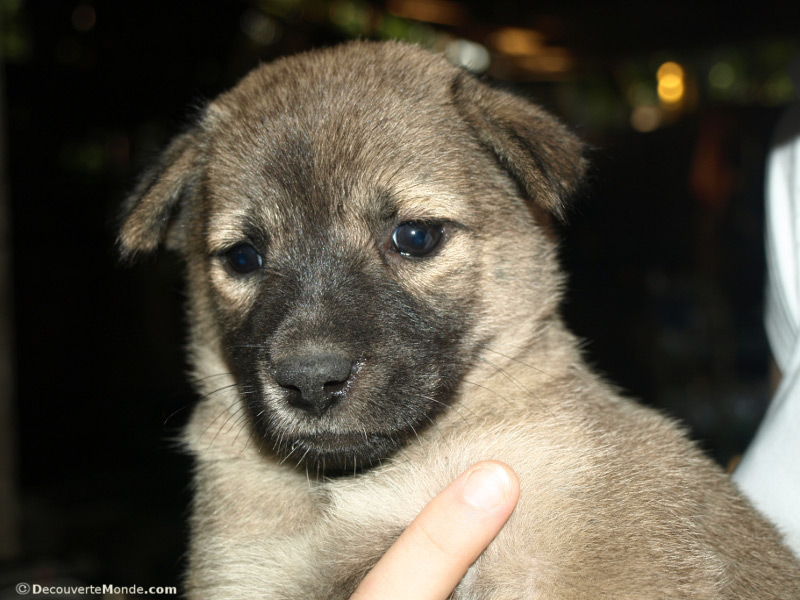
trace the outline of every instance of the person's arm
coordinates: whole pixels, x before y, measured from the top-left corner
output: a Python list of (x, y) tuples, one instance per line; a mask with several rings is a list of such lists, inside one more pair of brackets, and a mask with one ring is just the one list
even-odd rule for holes
[(470, 566), (495, 537), (511, 515), (519, 498), (519, 481), (514, 472), (506, 465), (493, 461), (485, 461), (476, 464), (460, 476), (427, 505), (364, 579), (350, 600), (445, 600), (463, 577)]

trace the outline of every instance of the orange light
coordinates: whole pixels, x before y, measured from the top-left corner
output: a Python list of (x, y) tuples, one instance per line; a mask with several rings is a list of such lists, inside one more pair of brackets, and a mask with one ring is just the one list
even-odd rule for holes
[(658, 86), (657, 90), (659, 98), (664, 104), (677, 104), (683, 99), (685, 91), (684, 76), (684, 70), (680, 65), (674, 62), (665, 62), (659, 68), (657, 72)]
[(507, 55), (514, 56), (530, 56), (535, 54), (541, 50), (543, 43), (543, 38), (542, 34), (534, 30), (522, 28), (507, 27), (496, 31), (491, 37), (491, 42), (497, 50)]
[(387, 11), (394, 16), (414, 20), (445, 25), (459, 25), (465, 22), (466, 16), (462, 7), (459, 3), (448, 0), (390, 0), (387, 4)]
[(682, 79), (684, 75), (684, 71), (682, 67), (676, 62), (669, 61), (662, 64), (659, 68), (657, 72), (657, 78), (660, 79), (667, 76), (672, 75), (676, 76)]
[(565, 48), (557, 47), (545, 47), (539, 52), (533, 55), (517, 56), (513, 62), (520, 67), (530, 72), (544, 74), (549, 74), (553, 75), (566, 72), (572, 67), (573, 59)]

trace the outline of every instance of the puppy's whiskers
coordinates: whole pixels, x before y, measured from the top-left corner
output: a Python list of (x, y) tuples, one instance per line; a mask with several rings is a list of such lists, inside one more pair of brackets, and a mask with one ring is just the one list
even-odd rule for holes
[(195, 375), (190, 376), (189, 380), (193, 385), (197, 385), (210, 379), (221, 377), (232, 377), (232, 374), (229, 372), (222, 372), (199, 377)]
[(486, 391), (496, 396), (511, 406), (513, 403), (511, 400), (496, 390), (484, 385), (465, 379), (464, 378), (464, 383), (477, 387)]
[(479, 360), (484, 362), (494, 369), (495, 369), (495, 373), (498, 373), (504, 377), (509, 381), (516, 387), (521, 391), (529, 395), (533, 395), (532, 391), (530, 390), (520, 382), (516, 378), (512, 376), (504, 369), (485, 358), (478, 355)]
[[(289, 453), (284, 456), (279, 462), (278, 464), (280, 465), (284, 464), (289, 457), (294, 453), (297, 448), (297, 444), (293, 444), (290, 449)], [(300, 464), (298, 461), (298, 465)]]
[[(236, 394), (217, 414), (208, 424), (202, 432), (200, 437), (203, 437), (208, 431), (217, 421), (221, 417), (225, 414), (236, 404), (240, 402), (239, 394)], [(214, 395), (228, 391), (236, 387), (236, 383), (228, 385), (201, 396), (200, 401), (207, 399)]]
[[(552, 416), (554, 416), (551, 410), (546, 404), (542, 402), (540, 396), (533, 390), (524, 385), (511, 375), (506, 370), (483, 357), (477, 357), (494, 369), (496, 373), (503, 376), (522, 392), (525, 397), (535, 402)], [(515, 405), (516, 403), (498, 393), (487, 386), (482, 386), (474, 382), (470, 382), (473, 384), (495, 394), (499, 397), (503, 398), (511, 405)], [(524, 366), (529, 366), (524, 363), (520, 363)], [(535, 370), (537, 370), (533, 367), (529, 367)], [(542, 372), (538, 370), (536, 372)]]
[(405, 421), (409, 428), (410, 428), (420, 444), (422, 444), (422, 442), (413, 423), (410, 419), (406, 418)]
[(165, 418), (162, 424), (165, 427), (169, 426), (169, 421), (175, 417), (175, 416), (184, 411), (191, 408), (195, 403), (188, 403), (183, 405), (176, 409), (168, 415)]
[(423, 398), (428, 401), (443, 406), (443, 412), (450, 410), (454, 411), (465, 423), (470, 421), (461, 413), (462, 409), (466, 408), (473, 418), (476, 417), (475, 413), (470, 409), (460, 405), (457, 403), (446, 403), (436, 398), (429, 395), (422, 395)]
[[(245, 410), (240, 404), (233, 412), (229, 414), (228, 418), (220, 425), (211, 441), (209, 442), (208, 446), (209, 450), (216, 442), (220, 434), (226, 435), (228, 433), (222, 431), (231, 419), (236, 417)], [(224, 412), (228, 412), (227, 410)]]
[(248, 430), (248, 438), (242, 450), (243, 453), (251, 442), (253, 434), (252, 430), (249, 426), (248, 412), (244, 409), (241, 414), (237, 419), (231, 428), (239, 426), (239, 430), (233, 440), (231, 445), (235, 445), (243, 430)]
[[(231, 413), (219, 429), (218, 433), (222, 432), (224, 435), (228, 435), (233, 429), (241, 420), (242, 417), (246, 418), (247, 414), (246, 412), (246, 408), (242, 402), (233, 413)], [(226, 431), (222, 431), (229, 422), (236, 417), (236, 419)], [(248, 394), (253, 392), (244, 392), (242, 395)]]
[(557, 377), (539, 368), (521, 360), (503, 353), (497, 351), (487, 346), (484, 346), (484, 349), (505, 359), (509, 360), (533, 370), (556, 381)]

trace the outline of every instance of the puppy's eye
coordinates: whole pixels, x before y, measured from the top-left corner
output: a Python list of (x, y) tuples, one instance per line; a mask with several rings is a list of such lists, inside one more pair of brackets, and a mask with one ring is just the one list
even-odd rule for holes
[(249, 244), (243, 243), (235, 246), (226, 252), (225, 256), (227, 264), (235, 273), (246, 274), (252, 272), (262, 267), (263, 260), (254, 247)]
[(443, 236), (444, 230), (441, 224), (430, 223), (418, 221), (411, 221), (402, 223), (396, 227), (392, 235), (392, 242), (395, 250), (405, 256), (420, 257), (430, 254), (440, 243)]

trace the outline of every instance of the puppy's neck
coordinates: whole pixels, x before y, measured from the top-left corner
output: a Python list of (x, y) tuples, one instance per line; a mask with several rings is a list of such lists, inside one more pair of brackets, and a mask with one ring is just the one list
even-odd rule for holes
[(456, 404), (450, 414), (441, 415), (439, 419), (458, 421), (457, 410), (464, 409), (478, 415), (496, 413), (498, 403), (510, 410), (530, 411), (532, 404), (547, 409), (542, 403), (558, 397), (544, 392), (569, 379), (589, 372), (580, 354), (574, 335), (569, 332), (557, 316), (547, 321), (527, 330), (521, 327), (508, 335), (494, 339), (484, 344), (474, 362), (473, 367), (464, 377), (457, 398)]
[[(503, 370), (509, 372), (523, 371), (527, 380), (536, 373), (553, 376), (560, 376), (564, 370), (580, 360), (580, 354), (575, 349), (577, 345), (574, 334), (569, 332), (559, 316), (555, 315), (527, 324), (522, 323), (517, 327), (491, 339), (484, 343), (478, 356), (478, 361), (490, 369), (488, 373), (480, 373), (489, 377), (494, 371)], [(476, 364), (476, 368), (480, 369), (481, 364)]]

